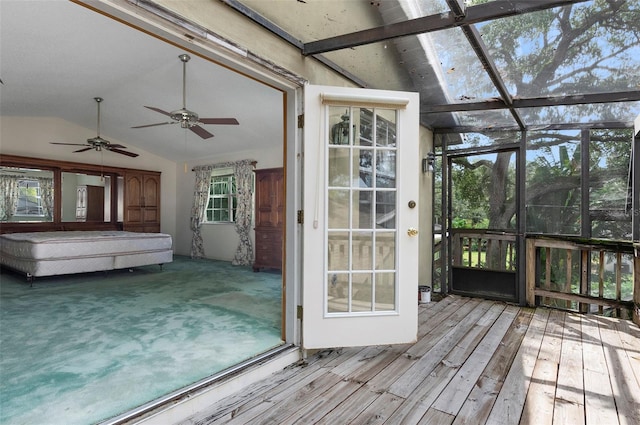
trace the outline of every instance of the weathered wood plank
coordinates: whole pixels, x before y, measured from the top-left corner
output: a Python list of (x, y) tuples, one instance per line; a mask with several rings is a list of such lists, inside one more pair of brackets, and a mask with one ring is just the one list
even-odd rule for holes
[(640, 387), (635, 378), (633, 369), (618, 333), (612, 323), (612, 319), (604, 317), (597, 317), (606, 362), (615, 400), (619, 420), (621, 424), (640, 424)]
[(469, 330), (470, 325), (478, 321), (493, 304), (489, 302), (482, 302), (453, 328), (443, 338), (439, 340), (435, 346), (421, 357), (416, 360), (413, 365), (394, 382), (389, 388), (389, 392), (404, 398), (408, 397), (414, 389), (420, 385), (437, 365), (438, 365), (457, 343), (462, 340)]
[(216, 409), (195, 415), (187, 421), (179, 423), (186, 425), (208, 425), (226, 421), (241, 413), (258, 405), (264, 400), (282, 391), (296, 389), (296, 383), (309, 379), (313, 380), (324, 372), (321, 368), (328, 362), (339, 355), (336, 351), (323, 351), (315, 355), (306, 362), (299, 362), (286, 368), (274, 375), (272, 379), (262, 380), (246, 388), (240, 393), (227, 397), (216, 405)]
[(430, 408), (420, 420), (417, 425), (451, 425), (455, 417), (455, 416), (439, 410), (432, 408)]
[[(318, 352), (305, 361), (285, 369), (212, 406), (207, 410), (182, 421), (181, 425), (243, 424), (291, 424), (295, 423), (334, 424), (483, 424), (545, 424), (553, 417), (553, 424), (640, 424), (640, 330), (629, 321), (548, 310), (523, 308), (496, 302), (447, 296), (448, 301), (440, 306), (420, 306), (420, 326), (430, 326), (417, 344), (336, 349)], [(407, 397), (389, 392), (387, 388), (399, 389)]]
[(313, 373), (298, 381), (289, 383), (290, 385), (284, 388), (277, 387), (256, 398), (249, 400), (224, 416), (220, 417), (213, 422), (204, 422), (207, 424), (240, 424), (245, 423), (260, 415), (274, 407), (283, 400), (294, 396), (299, 392), (304, 393), (307, 386), (312, 385), (323, 378), (326, 374), (326, 370), (322, 369), (316, 369)]
[(466, 299), (469, 301), (461, 305), (452, 304), (445, 310), (441, 313), (447, 317), (431, 332), (426, 335), (404, 353), (393, 361), (389, 366), (376, 375), (373, 379), (368, 382), (369, 387), (374, 391), (385, 391), (401, 376), (432, 348), (466, 316), (476, 307), (480, 304), (480, 300), (472, 300)]
[(455, 420), (453, 425), (480, 424), (485, 422), (496, 399), (527, 330), (533, 314), (533, 309), (519, 309), (518, 314), (500, 343), (490, 361), (485, 368), (470, 394), (464, 402)]
[(533, 371), (544, 333), (550, 310), (538, 308), (535, 312), (524, 339), (514, 359), (511, 367), (486, 423), (492, 425), (496, 424), (507, 425), (518, 423), (521, 415)]
[(512, 306), (508, 306), (501, 313), (495, 322), (490, 324), (491, 327), (484, 337), (464, 364), (458, 371), (444, 391), (439, 396), (432, 407), (455, 417), (458, 413), (481, 374), (487, 365), (517, 314), (519, 308)]
[(621, 340), (623, 347), (627, 353), (637, 383), (640, 385), (640, 327), (636, 326), (631, 322), (626, 320), (616, 320), (613, 325), (617, 330)]
[(317, 421), (315, 425), (325, 425), (346, 424), (350, 423), (366, 409), (371, 404), (381, 396), (381, 393), (373, 391), (365, 384), (347, 398), (338, 406)]
[(350, 422), (350, 425), (358, 425), (362, 424), (371, 425), (382, 424), (387, 423), (387, 420), (392, 413), (400, 406), (404, 399), (388, 393), (384, 393), (372, 403), (365, 408), (354, 420)]
[(553, 415), (557, 376), (562, 344), (563, 325), (565, 313), (557, 310), (551, 310), (536, 363), (532, 375), (531, 381), (520, 420), (522, 423), (549, 424), (553, 424)]
[[(468, 332), (431, 371), (426, 379), (412, 392), (410, 396), (390, 418), (390, 423), (416, 424), (431, 406), (438, 396), (449, 384), (452, 378), (469, 357), (479, 342), (489, 330), (487, 323), (492, 323), (498, 316), (504, 305), (493, 305), (485, 312), (486, 316), (478, 322), (485, 322), (484, 326), (467, 326)], [(491, 305), (488, 301), (484, 305)]]
[[(287, 425), (297, 423), (310, 424), (315, 423), (332, 410), (343, 403), (352, 394), (360, 388), (363, 384), (348, 380), (342, 380), (333, 385), (326, 391), (317, 396), (312, 398), (311, 402), (293, 409), (287, 409), (290, 415), (284, 419), (273, 422), (282, 425)], [(284, 408), (282, 416), (286, 415)]]
[(594, 316), (582, 316), (583, 339), (582, 343), (583, 349), (583, 369), (585, 392), (585, 415), (587, 424), (609, 424), (614, 425), (619, 424), (616, 408), (613, 396), (613, 391), (609, 379), (605, 357), (603, 349), (598, 325)]
[(584, 385), (582, 373), (583, 362), (582, 353), (582, 339), (581, 318), (575, 314), (567, 314), (564, 324), (560, 363), (558, 371), (553, 422), (557, 424), (585, 425), (584, 400)]

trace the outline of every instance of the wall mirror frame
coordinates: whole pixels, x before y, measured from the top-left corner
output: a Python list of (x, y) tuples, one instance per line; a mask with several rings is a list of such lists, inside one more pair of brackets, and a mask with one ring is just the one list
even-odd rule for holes
[[(48, 197), (51, 205), (47, 205), (40, 217), (32, 217), (27, 219), (13, 218), (9, 220), (5, 217), (0, 222), (0, 233), (6, 233), (40, 231), (79, 230), (123, 230), (122, 216), (124, 189), (122, 182), (126, 173), (130, 169), (47, 159), (0, 154), (0, 169), (7, 174), (15, 171), (34, 170), (41, 175), (52, 175), (53, 180)], [(82, 215), (83, 211), (75, 211), (75, 207), (80, 205), (78, 198), (80, 185), (87, 185), (101, 188), (103, 193), (98, 210), (99, 214), (95, 216)]]

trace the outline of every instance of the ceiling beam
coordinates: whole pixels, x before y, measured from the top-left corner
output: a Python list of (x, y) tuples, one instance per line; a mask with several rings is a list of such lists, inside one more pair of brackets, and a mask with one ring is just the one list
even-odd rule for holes
[(570, 5), (587, 1), (588, 0), (498, 0), (466, 8), (464, 16), (459, 16), (454, 12), (431, 15), (406, 21), (337, 36), (321, 40), (305, 43), (302, 50), (303, 55), (311, 55), (353, 47), (404, 36), (413, 35), (479, 23), (491, 20), (562, 6)]
[[(580, 123), (564, 123), (541, 125), (531, 125), (526, 128), (526, 131), (552, 131), (592, 129), (623, 129), (632, 128), (634, 123), (622, 121), (604, 121), (602, 122)], [(500, 132), (523, 131), (517, 126), (498, 126), (489, 128), (478, 126), (455, 126), (451, 127), (437, 127), (433, 129), (434, 134), (467, 133), (487, 133)]]
[[(484, 42), (475, 25), (471, 25), (461, 27), (462, 30), (481, 63), (483, 68), (487, 73), (509, 111), (520, 128), (524, 130), (526, 126), (522, 117), (517, 109), (513, 107), (513, 99), (494, 62), (489, 55), (488, 50)], [(450, 5), (455, 4), (456, 0), (447, 0)]]
[(448, 112), (461, 112), (518, 108), (548, 107), (559, 106), (587, 104), (610, 103), (640, 101), (640, 90), (631, 91), (558, 96), (552, 96), (532, 98), (518, 98), (512, 99), (512, 105), (507, 105), (502, 99), (494, 99), (478, 102), (437, 105), (421, 105), (421, 114), (426, 114)]

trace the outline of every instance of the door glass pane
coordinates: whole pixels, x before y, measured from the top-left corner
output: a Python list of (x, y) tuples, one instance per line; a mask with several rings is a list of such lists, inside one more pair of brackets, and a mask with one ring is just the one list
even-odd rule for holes
[(329, 122), (327, 150), (328, 165), (327, 184), (327, 221), (328, 225), (327, 298), (325, 305), (328, 313), (357, 313), (395, 310), (396, 306), (396, 209), (396, 111), (371, 108), (349, 108), (333, 106), (328, 108)]
[(396, 191), (376, 191), (376, 228), (381, 229), (383, 228), (388, 229), (396, 229)]
[(376, 232), (375, 259), (376, 270), (395, 270), (396, 266), (395, 257), (395, 232)]
[(353, 234), (352, 247), (352, 270), (371, 270), (373, 265), (373, 233), (369, 232), (359, 232)]
[(333, 229), (344, 229), (349, 227), (349, 217), (348, 213), (349, 209), (349, 202), (350, 190), (344, 190), (330, 189), (328, 192), (328, 219), (329, 227)]
[(360, 229), (373, 229), (373, 202), (372, 204), (373, 191), (365, 191), (353, 190), (353, 207), (352, 227)]
[(353, 285), (353, 291), (352, 312), (361, 312), (372, 311), (372, 273), (355, 273), (352, 275)]
[(395, 293), (394, 289), (395, 279), (395, 273), (391, 272), (385, 272), (383, 273), (375, 273), (375, 309), (378, 311), (393, 310), (395, 303)]
[(333, 148), (329, 150), (330, 159), (329, 160), (330, 165), (328, 170), (329, 180), (328, 182), (330, 187), (347, 187), (351, 186), (350, 175), (350, 152), (349, 148)]
[(328, 249), (329, 253), (328, 258), (328, 268), (331, 270), (348, 270), (349, 258), (349, 232), (333, 232), (329, 232), (328, 239)]
[(349, 298), (349, 273), (328, 273), (327, 290), (327, 307), (329, 313), (344, 313), (349, 311), (349, 306), (348, 302)]

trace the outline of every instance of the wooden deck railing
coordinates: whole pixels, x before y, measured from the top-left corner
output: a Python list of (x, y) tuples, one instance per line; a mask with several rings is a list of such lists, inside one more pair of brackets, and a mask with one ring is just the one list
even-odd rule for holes
[(607, 308), (619, 317), (628, 317), (633, 308), (634, 286), (637, 287), (638, 273), (634, 273), (634, 248), (631, 242), (615, 242), (611, 241), (545, 237), (528, 237), (526, 241), (527, 268), (526, 273), (526, 295), (529, 306), (544, 305), (577, 311), (603, 314)]
[(506, 271), (516, 271), (516, 235), (513, 234), (491, 231), (460, 229), (452, 229), (452, 254), (453, 266)]

